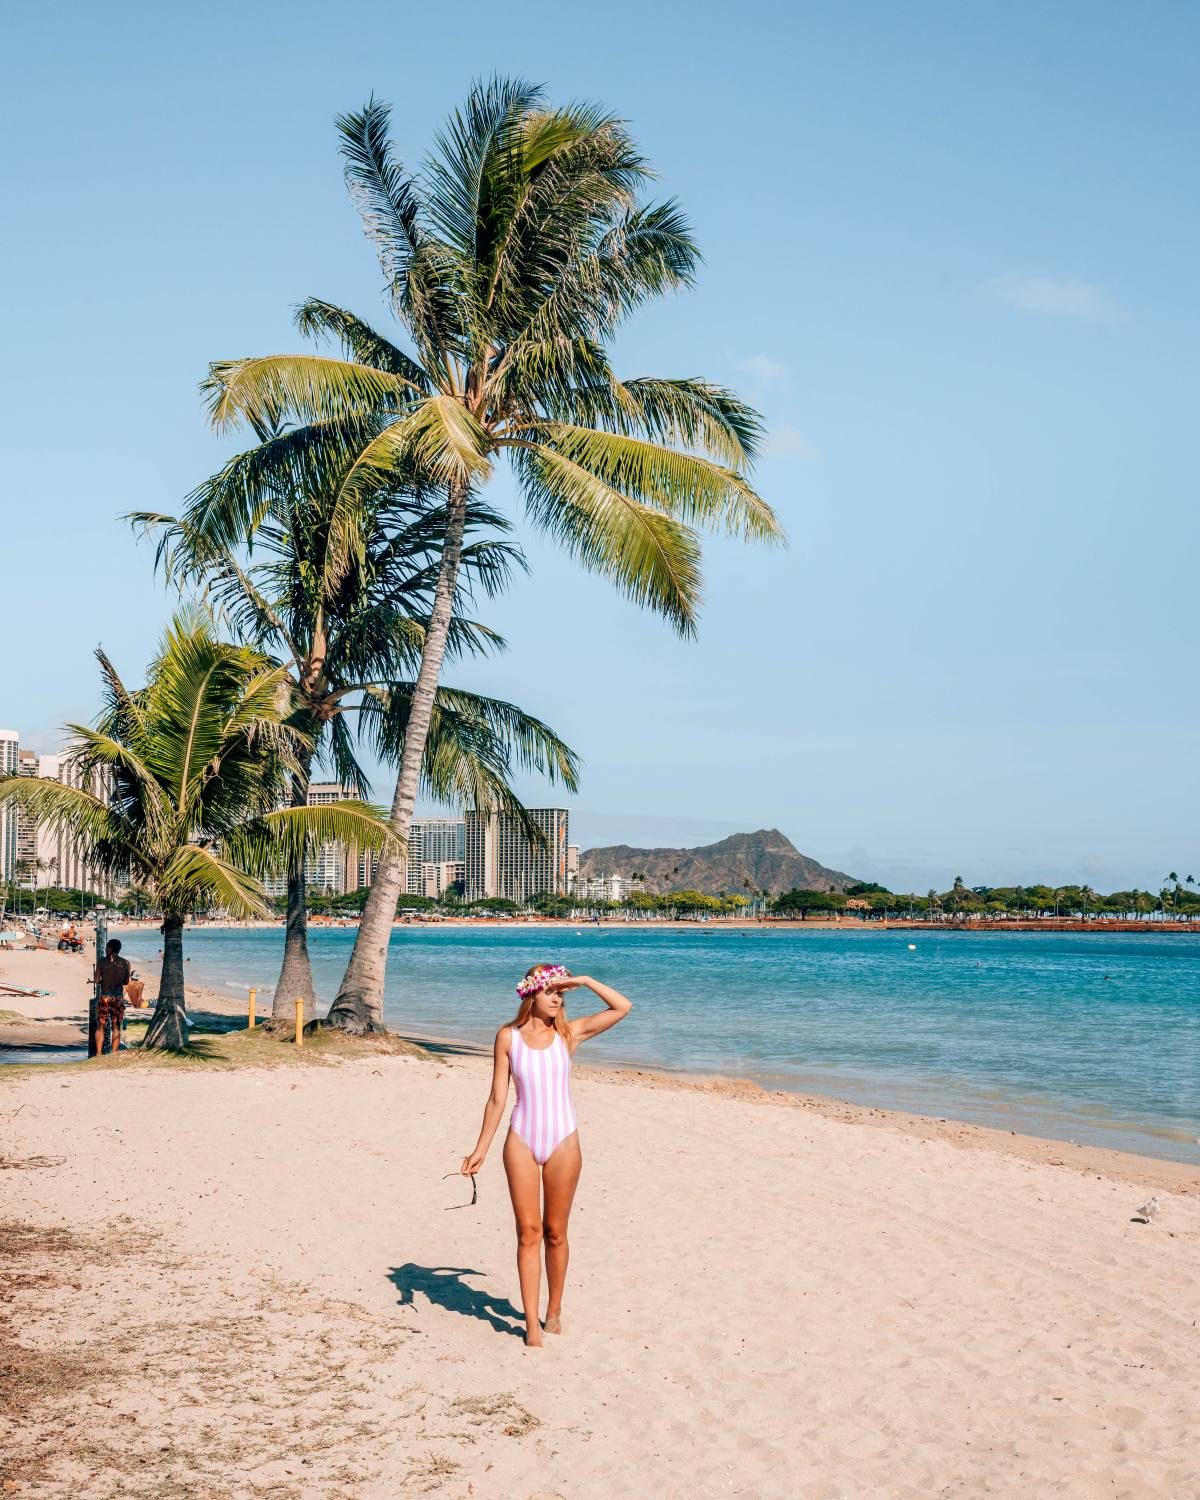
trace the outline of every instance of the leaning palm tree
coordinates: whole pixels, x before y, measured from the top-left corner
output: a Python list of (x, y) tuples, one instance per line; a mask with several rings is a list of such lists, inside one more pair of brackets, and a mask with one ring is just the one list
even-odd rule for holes
[(0, 779), (0, 805), (15, 805), (42, 824), (72, 835), (94, 867), (112, 876), (130, 877), (150, 891), (163, 915), (163, 962), (158, 1000), (144, 1045), (180, 1049), (189, 1041), (183, 961), (183, 922), (194, 909), (215, 905), (241, 918), (269, 914), (259, 876), (287, 865), (312, 840), (343, 839), (384, 851), (392, 839), (379, 813), (361, 801), (347, 800), (316, 807), (280, 807), (307, 741), (288, 721), (293, 711), (286, 670), (252, 649), (219, 641), (205, 616), (180, 615), (169, 628), (143, 688), (130, 693), (103, 652), (97, 652), (105, 684), (105, 707), (95, 728), (69, 725), (73, 740), (68, 753), (79, 774), (77, 786), (33, 778)]
[[(343, 567), (357, 546), (354, 516), (362, 495), (386, 475), (417, 469), (446, 496), (447, 528), (389, 823), (400, 840), (409, 827), (451, 621), (468, 501), (503, 458), (511, 464), (527, 517), (578, 559), (687, 634), (695, 629), (700, 589), (698, 527), (761, 540), (780, 538), (778, 522), (747, 480), (761, 430), (757, 414), (728, 391), (701, 379), (618, 379), (606, 349), (623, 319), (654, 298), (691, 283), (699, 254), (678, 205), (641, 201), (650, 171), (622, 122), (593, 105), (547, 106), (539, 88), (498, 79), (473, 89), (463, 111), (454, 114), (419, 176), (404, 171), (388, 142), (388, 110), (376, 101), (338, 121), (348, 184), (378, 253), (406, 348), (384, 337), (347, 310), (313, 299), (298, 312), (301, 331), (339, 340), (346, 358), (291, 354), (214, 364), (208, 386), (215, 426), (293, 418), (288, 451), (299, 456), (356, 438), (356, 456), (345, 468), (332, 517), (331, 566)], [(347, 1003), (382, 992), (387, 932), (399, 887), (399, 858), (382, 860), (340, 994)], [(253, 528), (259, 511), (258, 465), (251, 459), (214, 496), (205, 523), (211, 533), (242, 537)]]
[[(294, 722), (306, 733), (289, 789), (292, 806), (306, 806), (314, 763), (324, 757), (341, 784), (365, 796), (369, 786), (356, 752), (360, 738), (393, 764), (401, 757), (446, 523), (445, 507), (416, 487), (379, 487), (358, 507), (358, 541), (347, 567), (329, 567), (331, 497), (342, 470), (324, 454), (299, 472), (283, 463), (273, 478), (250, 556), (226, 540), (211, 541), (197, 520), (221, 474), (195, 492), (181, 518), (138, 512), (129, 519), (158, 539), (157, 562), (171, 582), (197, 587), (241, 639), (283, 660), (293, 687)], [(510, 703), (439, 686), (422, 761), (421, 789), (436, 802), (500, 808), (525, 817), (510, 787), (514, 770), (535, 771), (576, 790), (578, 760), (548, 726)], [(476, 501), (468, 508), (447, 657), (503, 648), (503, 640), (464, 613), (475, 587), (491, 597), (524, 559), (503, 536), (505, 520)], [(306, 1020), (315, 1016), (316, 993), (308, 947), (305, 860), (299, 853), (287, 870), (287, 907), (283, 961), (274, 994), (273, 1020), (287, 1022), (296, 998), (304, 999)], [(362, 1032), (381, 1025), (379, 1009), (359, 1006), (332, 1019)], [(267, 446), (283, 432), (262, 434)]]

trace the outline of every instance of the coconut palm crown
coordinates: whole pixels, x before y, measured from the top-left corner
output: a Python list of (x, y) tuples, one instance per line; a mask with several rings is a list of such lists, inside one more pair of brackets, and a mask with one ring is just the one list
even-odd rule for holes
[(106, 701), (95, 728), (72, 724), (68, 755), (78, 786), (31, 778), (0, 778), (0, 804), (16, 805), (36, 823), (69, 833), (96, 868), (147, 887), (163, 914), (164, 953), (159, 995), (144, 1045), (182, 1049), (188, 1038), (182, 940), (184, 918), (196, 908), (216, 906), (237, 917), (266, 916), (269, 911), (260, 876), (285, 867), (314, 840), (343, 839), (366, 848), (385, 849), (392, 839), (379, 812), (360, 801), (347, 800), (316, 807), (280, 807), (306, 739), (289, 721), (293, 707), (286, 672), (257, 651), (217, 640), (209, 620), (199, 612), (178, 616), (168, 629), (142, 689), (130, 692), (105, 654), (98, 650)]
[[(349, 443), (354, 455), (344, 467), (331, 520), (330, 567), (347, 567), (356, 547), (355, 509), (381, 477), (416, 470), (446, 493), (448, 524), (390, 823), (402, 838), (411, 818), (428, 723), (449, 630), (467, 500), (504, 458), (512, 467), (528, 521), (557, 539), (571, 556), (686, 633), (694, 632), (700, 596), (699, 530), (716, 528), (749, 539), (780, 539), (779, 523), (748, 481), (762, 429), (757, 414), (726, 389), (701, 379), (618, 378), (607, 349), (622, 322), (650, 300), (691, 284), (699, 257), (689, 226), (676, 203), (642, 201), (651, 172), (623, 122), (593, 104), (549, 107), (539, 87), (499, 78), (473, 88), (464, 108), (452, 116), (418, 174), (406, 171), (388, 144), (389, 110), (377, 101), (338, 120), (347, 183), (379, 258), (402, 339), (395, 343), (340, 306), (312, 298), (298, 309), (300, 331), (340, 342), (344, 358), (312, 353), (233, 360), (212, 365), (207, 390), (216, 427), (291, 419), (286, 459), (299, 467)], [(351, 1006), (382, 989), (387, 931), (398, 886), (398, 865), (383, 862), (338, 1002)], [(278, 460), (278, 451), (235, 464), (195, 518), (212, 536), (252, 533), (261, 505), (261, 466)]]

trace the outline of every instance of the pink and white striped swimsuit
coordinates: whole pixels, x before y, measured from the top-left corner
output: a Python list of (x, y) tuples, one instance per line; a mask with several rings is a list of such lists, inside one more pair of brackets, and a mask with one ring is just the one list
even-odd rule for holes
[(523, 1040), (516, 1028), (512, 1028), (509, 1060), (517, 1096), (509, 1125), (525, 1143), (540, 1166), (544, 1165), (557, 1146), (578, 1128), (570, 1096), (571, 1054), (562, 1037), (556, 1031), (550, 1046), (534, 1050)]

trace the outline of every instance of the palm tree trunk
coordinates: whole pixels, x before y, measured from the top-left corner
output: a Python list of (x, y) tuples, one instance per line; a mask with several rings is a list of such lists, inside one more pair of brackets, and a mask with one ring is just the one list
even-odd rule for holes
[[(406, 729), (401, 763), (390, 812), (390, 829), (406, 845), (442, 663), (452, 617), (456, 582), (461, 556), (467, 497), (466, 486), (452, 488), (449, 499), (447, 528), (433, 604)], [(384, 850), (366, 902), (352, 954), (336, 998), (326, 1022), (358, 1035), (382, 1031), (382, 1005), (389, 942), (406, 861), (402, 852)]]
[(183, 954), (183, 915), (164, 914), (163, 933), (164, 938), (163, 959), (157, 1003), (143, 1044), (143, 1048), (158, 1048), (170, 1050), (184, 1050), (188, 1044), (188, 1035)]
[[(304, 999), (304, 1019), (306, 1024), (315, 1019), (316, 997), (307, 940), (307, 913), (304, 863), (302, 859), (298, 866), (289, 868), (287, 878), (287, 914), (283, 963), (273, 997), (272, 1022), (285, 1023), (294, 1018), (294, 1001), (298, 998)], [(299, 756), (300, 766), (292, 781), (291, 806), (300, 807), (307, 805), (313, 755), (309, 751)]]

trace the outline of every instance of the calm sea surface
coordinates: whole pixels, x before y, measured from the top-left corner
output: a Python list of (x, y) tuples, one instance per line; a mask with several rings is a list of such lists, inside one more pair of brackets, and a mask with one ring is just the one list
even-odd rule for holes
[[(403, 928), (392, 936), (385, 1006), (387, 1024), (410, 1034), (489, 1042), (516, 1007), (515, 981), (533, 961), (557, 960), (616, 985), (636, 1002), (629, 1020), (585, 1047), (585, 1058), (751, 1077), (769, 1087), (817, 1093), (1200, 1163), (1200, 937), (1017, 934), (980, 936), (910, 932), (743, 932), (698, 925), (692, 930)], [(281, 931), (199, 930), (185, 934), (190, 977), (231, 994), (259, 985), (261, 1007), (279, 971)], [(353, 929), (320, 929), (310, 936), (314, 970), (322, 1000), (332, 999), (353, 943)], [(129, 932), (126, 949), (144, 961), (154, 958), (157, 933)]]

